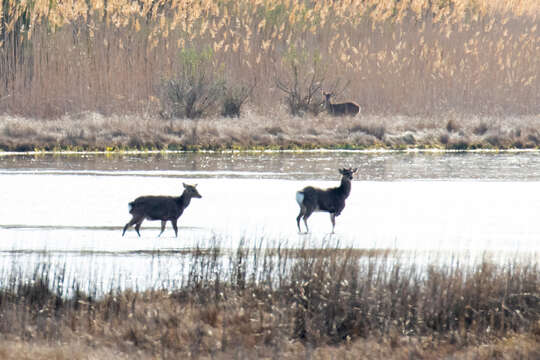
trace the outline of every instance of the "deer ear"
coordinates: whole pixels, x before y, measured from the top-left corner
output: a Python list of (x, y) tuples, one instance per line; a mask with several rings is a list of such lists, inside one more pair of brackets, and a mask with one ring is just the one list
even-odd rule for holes
[(196, 188), (198, 184), (194, 184), (193, 187)]
[(185, 183), (183, 183), (183, 187), (186, 188), (187, 188), (187, 184)]
[(338, 169), (338, 170), (340, 174), (344, 174), (344, 173), (343, 169)]
[(351, 172), (356, 173), (358, 170), (358, 168), (353, 168), (355, 169)]

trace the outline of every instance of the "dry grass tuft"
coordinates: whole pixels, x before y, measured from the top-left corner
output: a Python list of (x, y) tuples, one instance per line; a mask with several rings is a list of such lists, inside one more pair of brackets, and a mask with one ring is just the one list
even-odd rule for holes
[(59, 289), (64, 274), (50, 274), (47, 267), (38, 267), (29, 283), (15, 274), (1, 283), (0, 298), (1, 334), (0, 355), (18, 353), (19, 357), (98, 358), (106, 352), (129, 358), (258, 358), (263, 357), (294, 358), (308, 356), (319, 359), (343, 358), (396, 359), (431, 359), (440, 357), (489, 359), (507, 353), (508, 359), (533, 358), (540, 352), (540, 304), (538, 263), (533, 259), (514, 259), (502, 264), (491, 263), (488, 257), (474, 264), (435, 262), (417, 266), (416, 261), (402, 262), (399, 253), (337, 249), (290, 249), (241, 246), (233, 252), (217, 248), (195, 249), (183, 279), (175, 279), (180, 286), (174, 289), (134, 292), (130, 290), (113, 291), (101, 297), (82, 294), (74, 283), (69, 297)]
[[(537, 148), (540, 144), (540, 118), (532, 116), (501, 118), (493, 117), (458, 117), (454, 114), (436, 119), (431, 117), (377, 116), (366, 116), (354, 118), (337, 118), (329, 116), (305, 117), (300, 118), (282, 114), (278, 116), (265, 116), (252, 113), (244, 114), (237, 118), (211, 118), (202, 120), (174, 119), (165, 120), (159, 117), (115, 116), (106, 117), (95, 113), (85, 113), (76, 118), (65, 116), (57, 120), (35, 121), (7, 116), (0, 116), (0, 149), (14, 151), (31, 151), (35, 149), (56, 150), (60, 149), (79, 150), (146, 149), (193, 150), (202, 149), (239, 149), (256, 148), (289, 149), (318, 147), (363, 149), (376, 147), (397, 149), (430, 147), (463, 150), (477, 148)], [(447, 129), (451, 123), (453, 131)]]

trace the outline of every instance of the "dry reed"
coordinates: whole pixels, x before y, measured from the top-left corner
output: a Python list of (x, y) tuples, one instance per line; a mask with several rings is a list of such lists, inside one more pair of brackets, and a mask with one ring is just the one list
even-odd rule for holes
[(0, 5), (0, 112), (29, 118), (51, 118), (88, 111), (104, 114), (158, 114), (166, 107), (161, 96), (163, 84), (190, 69), (199, 74), (233, 83), (239, 86), (256, 83), (249, 101), (258, 113), (272, 114), (277, 107), (283, 107), (283, 95), (275, 85), (277, 80), (287, 80), (293, 65), (305, 78), (317, 71), (323, 87), (347, 88), (342, 97), (360, 103), (365, 114), (390, 114), (434, 116), (447, 111), (469, 114), (501, 116), (540, 113), (540, 29), (538, 25), (539, 3), (533, 0), (508, 1), (504, 0), (412, 0), (292, 1), (287, 0), (163, 1), (144, 0), (138, 1), (25, 1), (5, 0)]

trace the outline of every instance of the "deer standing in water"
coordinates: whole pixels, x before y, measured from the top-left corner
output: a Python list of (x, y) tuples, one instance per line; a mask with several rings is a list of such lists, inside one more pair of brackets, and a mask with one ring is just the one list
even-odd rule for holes
[(340, 215), (345, 206), (345, 199), (349, 196), (351, 189), (351, 181), (358, 168), (338, 169), (342, 177), (340, 187), (330, 188), (325, 190), (309, 186), (296, 193), (296, 199), (300, 207), (300, 212), (296, 220), (299, 232), (301, 232), (300, 219), (303, 218), (306, 229), (306, 233), (309, 232), (307, 220), (313, 212), (317, 211), (330, 213), (330, 219), (332, 223), (332, 233), (334, 233), (335, 223), (335, 217)]
[(328, 93), (324, 92), (323, 94), (325, 97), (325, 106), (329, 114), (336, 116), (343, 116), (347, 115), (354, 116), (358, 114), (360, 109), (359, 105), (352, 102), (341, 103), (333, 104), (331, 103), (330, 99), (333, 95), (332, 93)]
[(176, 238), (178, 234), (177, 221), (189, 204), (192, 198), (200, 198), (202, 197), (197, 190), (195, 185), (190, 185), (183, 183), (184, 190), (181, 196), (177, 197), (167, 196), (142, 196), (129, 203), (129, 212), (133, 217), (124, 227), (122, 237), (129, 227), (135, 225), (135, 230), (140, 238), (139, 230), (144, 219), (152, 220), (161, 220), (161, 231), (158, 237), (164, 232), (167, 221), (171, 221)]

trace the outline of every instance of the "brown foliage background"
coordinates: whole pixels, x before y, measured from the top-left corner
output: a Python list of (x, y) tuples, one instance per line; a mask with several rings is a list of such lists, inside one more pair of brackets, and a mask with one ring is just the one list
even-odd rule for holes
[(47, 118), (86, 111), (108, 114), (158, 114), (164, 107), (162, 94), (163, 82), (185, 74), (186, 67), (199, 74), (241, 85), (256, 84), (250, 99), (251, 106), (261, 113), (268, 113), (283, 105), (283, 94), (275, 87), (276, 81), (289, 82), (293, 67), (305, 78), (317, 71), (325, 87), (346, 88), (341, 98), (358, 102), (366, 114), (432, 115), (447, 111), (495, 115), (540, 114), (540, 30), (538, 26), (539, 2), (532, 0), (507, 1), (503, 0), (352, 0), (348, 1), (234, 0), (213, 1), (209, 0), (93, 0), (83, 1), (65, 0), (39, 1), (2, 0), (0, 4), (0, 112), (28, 117)]

